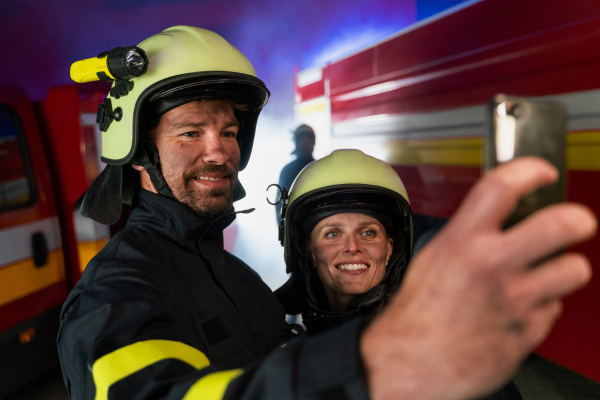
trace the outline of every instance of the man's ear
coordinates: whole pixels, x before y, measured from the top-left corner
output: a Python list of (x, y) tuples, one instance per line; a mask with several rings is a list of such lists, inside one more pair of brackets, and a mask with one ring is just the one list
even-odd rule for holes
[(139, 165), (131, 164), (130, 164), (132, 168), (140, 172), (140, 185), (142, 188), (147, 190), (153, 193), (159, 194), (155, 186), (152, 182), (148, 173), (145, 167)]

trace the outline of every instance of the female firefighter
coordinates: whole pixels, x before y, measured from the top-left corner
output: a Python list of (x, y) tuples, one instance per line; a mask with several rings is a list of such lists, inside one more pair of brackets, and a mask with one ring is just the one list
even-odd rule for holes
[(328, 156), (312, 163), (302, 171), (292, 186), (284, 218), (284, 243), (287, 271), (292, 274), (292, 280), (276, 292), (290, 315), (301, 313), (309, 334), (324, 330), (360, 313), (373, 314), (382, 308), (397, 289), (412, 254), (413, 231), (412, 214), (407, 193), (401, 179), (389, 165), (358, 150), (337, 150)]

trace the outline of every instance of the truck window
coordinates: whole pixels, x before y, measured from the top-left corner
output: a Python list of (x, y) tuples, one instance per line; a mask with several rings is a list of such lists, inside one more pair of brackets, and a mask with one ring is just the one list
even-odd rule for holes
[(29, 205), (33, 198), (33, 184), (26, 149), (24, 134), (20, 120), (15, 110), (10, 106), (0, 104), (0, 211), (4, 211), (8, 209)]

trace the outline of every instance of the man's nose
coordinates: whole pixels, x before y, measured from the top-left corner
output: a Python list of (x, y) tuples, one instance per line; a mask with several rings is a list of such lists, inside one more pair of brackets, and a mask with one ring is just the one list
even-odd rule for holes
[(214, 164), (219, 165), (225, 164), (229, 159), (229, 155), (224, 145), (223, 141), (219, 132), (211, 132), (204, 135), (204, 139), (202, 142), (202, 160), (206, 163)]

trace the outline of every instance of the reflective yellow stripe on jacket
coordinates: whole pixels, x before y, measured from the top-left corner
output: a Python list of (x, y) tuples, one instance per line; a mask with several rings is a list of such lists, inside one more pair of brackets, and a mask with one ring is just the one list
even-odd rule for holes
[(229, 382), (238, 376), (243, 372), (240, 368), (235, 370), (230, 370), (213, 373), (202, 378), (193, 385), (184, 397), (183, 400), (203, 399), (212, 400), (222, 399)]
[[(132, 344), (119, 349), (102, 357), (96, 361), (92, 369), (93, 377), (96, 388), (96, 395), (95, 400), (107, 400), (109, 387), (124, 378), (148, 366), (165, 359), (178, 359), (198, 369), (206, 368), (211, 364), (204, 354), (197, 349), (180, 342), (164, 340), (149, 340)], [(242, 369), (217, 372), (206, 376), (193, 385), (184, 398), (189, 400), (195, 395), (202, 395), (202, 399), (221, 399), (229, 382), (242, 373)]]

